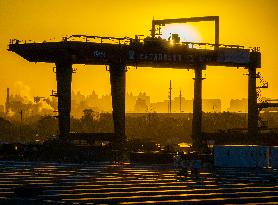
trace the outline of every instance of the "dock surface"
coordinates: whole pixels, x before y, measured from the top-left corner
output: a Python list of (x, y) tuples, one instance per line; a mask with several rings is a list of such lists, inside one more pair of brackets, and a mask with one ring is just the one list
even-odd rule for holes
[[(255, 203), (260, 204), (275, 204), (278, 200), (278, 171), (275, 169), (255, 169), (233, 168), (215, 168), (208, 171), (201, 171), (197, 177), (190, 174), (187, 177), (181, 178), (177, 176), (178, 172), (174, 167), (167, 165), (153, 165), (131, 164), (118, 165), (107, 163), (72, 164), (64, 163), (26, 162), (0, 161), (0, 204), (112, 204), (151, 204), (155, 203), (164, 204), (233, 204)], [(37, 187), (39, 191), (37, 196), (18, 196), (15, 190), (19, 187)]]

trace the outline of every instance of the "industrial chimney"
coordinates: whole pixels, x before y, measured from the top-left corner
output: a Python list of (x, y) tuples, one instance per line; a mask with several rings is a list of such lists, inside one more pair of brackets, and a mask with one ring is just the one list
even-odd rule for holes
[(7, 88), (7, 95), (6, 99), (5, 108), (6, 113), (8, 113), (9, 110), (10, 100), (9, 88)]

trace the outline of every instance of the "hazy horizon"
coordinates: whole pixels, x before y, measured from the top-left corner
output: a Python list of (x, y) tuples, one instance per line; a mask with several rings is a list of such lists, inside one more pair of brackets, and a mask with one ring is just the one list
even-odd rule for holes
[[(9, 87), (9, 92), (10, 96), (14, 96), (18, 95), (23, 98), (27, 101), (35, 103), (34, 102), (34, 97), (42, 97), (46, 99), (51, 98), (50, 94), (46, 96), (40, 95), (33, 95), (32, 92), (31, 88), (27, 85), (20, 81), (17, 81), (14, 86), (14, 90)], [(167, 89), (164, 94), (164, 98), (155, 99), (147, 92), (142, 90), (142, 91), (135, 92), (131, 91), (130, 92), (126, 92), (126, 96), (129, 95), (137, 96), (141, 94), (145, 94), (150, 97), (150, 103), (152, 104), (169, 101), (168, 97), (169, 89)], [(222, 99), (218, 98), (203, 98), (203, 100), (221, 100), (221, 112), (227, 111), (230, 107), (230, 104), (231, 100), (240, 100), (247, 99), (247, 97), (242, 97), (244, 98), (237, 98), (225, 99), (228, 101), (223, 101)], [(78, 92), (79, 93), (85, 97), (89, 97), (93, 92), (97, 95), (99, 99), (104, 96), (108, 96), (107, 95), (111, 96), (111, 92), (104, 93), (100, 93), (96, 90), (92, 90), (86, 93), (82, 91), (78, 90), (72, 90), (72, 91), (76, 96)], [(173, 102), (175, 98), (180, 98), (180, 90), (181, 89), (177, 90), (174, 88), (172, 88), (172, 100)], [(185, 100), (193, 100), (193, 96), (192, 98), (188, 98), (184, 95), (183, 90), (181, 90), (182, 94), (182, 98)], [(5, 94), (5, 98), (4, 103), (0, 103), (0, 105), (5, 105), (6, 99), (6, 93), (7, 93), (6, 89), (4, 90)], [(130, 105), (125, 105), (128, 106), (132, 106)], [(111, 108), (112, 110), (112, 106), (111, 104)], [(128, 103), (127, 100), (126, 103)]]

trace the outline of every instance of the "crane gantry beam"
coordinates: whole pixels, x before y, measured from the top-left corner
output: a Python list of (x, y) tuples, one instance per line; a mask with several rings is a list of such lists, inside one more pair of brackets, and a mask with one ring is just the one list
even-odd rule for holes
[(156, 35), (156, 30), (155, 26), (157, 25), (159, 26), (163, 26), (167, 24), (182, 23), (198, 22), (207, 21), (213, 21), (215, 24), (215, 42), (216, 48), (219, 44), (219, 29), (220, 31), (219, 24), (219, 16), (207, 16), (203, 17), (198, 17), (184, 18), (172, 19), (154, 20), (152, 22), (152, 26), (151, 35), (154, 39)]
[[(115, 62), (117, 63), (121, 62), (128, 66), (171, 68), (190, 68), (191, 65), (202, 64), (210, 66), (244, 67), (254, 66), (258, 68), (260, 67), (260, 53), (256, 50), (245, 49), (238, 46), (222, 45), (221, 44), (217, 50), (206, 48), (206, 44), (200, 43), (189, 44), (189, 43), (171, 45), (168, 41), (161, 40), (157, 39), (153, 40), (146, 40), (144, 43), (136, 42), (136, 39), (131, 39), (129, 44), (96, 43), (92, 42), (72, 41), (51, 42), (33, 43), (17, 43), (15, 42), (9, 45), (9, 51), (12, 51), (18, 54), (30, 62), (43, 62), (54, 63), (58, 61), (61, 57), (66, 52), (72, 64), (109, 65), (107, 64)], [(208, 47), (213, 44), (207, 44)]]

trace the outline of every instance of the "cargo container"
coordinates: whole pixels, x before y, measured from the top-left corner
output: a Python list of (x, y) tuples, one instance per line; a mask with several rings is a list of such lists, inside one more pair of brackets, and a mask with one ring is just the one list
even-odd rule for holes
[[(269, 167), (270, 155), (270, 149), (268, 146), (250, 145), (216, 145), (218, 146), (214, 146), (214, 166), (219, 167), (253, 167), (253, 168), (257, 167), (261, 168), (265, 167)], [(277, 148), (277, 157), (278, 155), (278, 146)], [(278, 162), (277, 160), (277, 164), (278, 166)]]
[(270, 163), (272, 167), (272, 168), (277, 169), (278, 167), (278, 146), (272, 146), (270, 152), (271, 150), (271, 154)]

